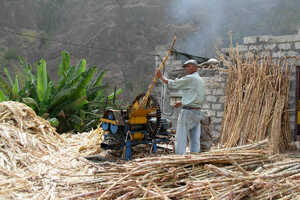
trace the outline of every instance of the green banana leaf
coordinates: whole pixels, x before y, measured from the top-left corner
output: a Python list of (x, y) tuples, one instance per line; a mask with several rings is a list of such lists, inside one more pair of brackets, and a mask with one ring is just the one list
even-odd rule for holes
[(67, 87), (71, 87), (69, 86), (72, 81), (72, 79), (74, 79), (75, 72), (75, 68), (74, 67), (70, 67), (65, 73), (65, 76), (60, 76), (59, 79), (58, 84), (56, 88), (57, 88), (57, 91), (59, 91), (63, 88)]
[(46, 66), (46, 61), (42, 59), (38, 65), (37, 68), (37, 84), (36, 91), (38, 98), (40, 102), (47, 102), (49, 99), (51, 91), (51, 87), (49, 86), (48, 85), (48, 76)]
[(59, 120), (56, 118), (51, 118), (46, 120), (49, 121), (50, 125), (57, 128), (59, 125)]
[(68, 52), (64, 51), (63, 50), (61, 54), (62, 58), (59, 64), (58, 69), (58, 81), (57, 90), (59, 90), (65, 86), (67, 79), (67, 77), (70, 72), (71, 69), (72, 71), (72, 67), (70, 67), (70, 55)]
[(120, 88), (118, 89), (117, 89), (115, 94), (114, 93), (114, 92), (109, 95), (106, 97), (102, 96), (102, 93), (101, 96), (98, 96), (94, 99), (99, 100), (103, 99), (102, 100), (105, 98), (105, 101), (107, 97), (108, 100), (113, 100), (114, 96), (114, 94), (116, 97), (124, 91), (122, 90), (124, 89)]
[(39, 109), (39, 105), (33, 98), (27, 97), (23, 98), (22, 97), (22, 102), (24, 103), (30, 107), (38, 113), (39, 113), (40, 107)]
[(96, 71), (96, 67), (92, 67), (87, 70), (87, 71), (82, 73), (82, 78), (77, 87), (73, 97), (78, 98), (82, 97), (84, 94), (86, 97), (86, 88), (87, 88), (89, 83), (92, 79), (94, 74)]
[(86, 89), (93, 76), (96, 71), (96, 68), (94, 67), (91, 68), (89, 68), (87, 72), (82, 73), (82, 79), (71, 96), (71, 99), (73, 99), (73, 102), (66, 106), (65, 108), (68, 109), (71, 107), (76, 109), (77, 110), (81, 108), (86, 104), (89, 102), (87, 100)]
[(0, 90), (0, 102), (4, 101), (8, 101), (9, 100), (5, 94), (4, 94), (2, 90)]
[(12, 96), (15, 101), (19, 96), (19, 92), (20, 92), (19, 86), (18, 75), (16, 75), (14, 85), (13, 83), (12, 92)]
[(58, 72), (58, 76), (66, 76), (66, 73), (67, 71), (70, 67), (70, 54), (68, 52), (64, 51), (62, 51), (62, 59), (59, 65)]
[[(93, 86), (94, 87), (100, 87), (102, 85), (102, 81), (103, 77), (106, 72), (106, 70), (103, 70), (98, 77)], [(97, 98), (101, 96), (102, 96), (103, 92), (102, 90), (98, 90), (96, 93), (95, 98)]]
[(96, 87), (98, 87), (102, 85), (102, 81), (103, 77), (106, 72), (106, 70), (102, 70), (104, 71), (100, 72), (100, 76), (99, 74), (98, 77), (93, 86)]
[(77, 72), (77, 76), (78, 75), (86, 71), (86, 63), (87, 63), (85, 59), (82, 59), (80, 62), (80, 63), (77, 68), (78, 68)]
[(23, 58), (19, 56), (18, 58), (21, 65), (20, 65), (22, 68), (25, 74), (26, 82), (27, 83), (33, 84), (34, 83), (36, 79), (34, 75), (32, 73), (32, 66), (30, 64), (26, 64)]
[(82, 97), (75, 100), (64, 106), (64, 110), (69, 111), (73, 110), (74, 111), (79, 111), (82, 107), (88, 103), (87, 98), (86, 100), (86, 96), (82, 96)]
[(65, 88), (59, 91), (52, 102), (50, 106), (49, 106), (52, 111), (56, 110), (56, 112), (59, 112), (64, 109), (69, 110), (70, 108), (74, 108), (74, 106), (79, 105), (81, 106), (87, 103), (86, 99), (82, 98), (86, 96), (86, 87), (94, 74), (96, 69), (94, 68), (90, 68), (89, 70), (81, 74), (81, 79), (78, 84), (70, 88)]
[(8, 96), (10, 96), (10, 95), (12, 91), (11, 90), (11, 86), (5, 81), (4, 81), (3, 77), (0, 76), (0, 87), (2, 90), (2, 92)]
[[(60, 107), (63, 107), (63, 103), (70, 103), (66, 101), (69, 100), (70, 100), (71, 95), (74, 90), (74, 88), (65, 88), (61, 90), (54, 96), (52, 101), (49, 106), (49, 110), (55, 113), (61, 112), (60, 111)], [(57, 111), (58, 109), (59, 111)]]
[(4, 68), (4, 70), (5, 74), (8, 79), (10, 85), (12, 88), (14, 84), (11, 77), (9, 72), (8, 72), (7, 68)]

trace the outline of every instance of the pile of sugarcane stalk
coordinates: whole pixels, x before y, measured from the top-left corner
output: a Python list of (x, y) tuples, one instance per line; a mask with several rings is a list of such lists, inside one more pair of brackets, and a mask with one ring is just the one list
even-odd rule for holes
[[(0, 110), (0, 116), (4, 119), (0, 123), (0, 199), (295, 199), (300, 198), (300, 159), (286, 155), (271, 155), (268, 141), (264, 140), (257, 143), (223, 149), (216, 148), (208, 152), (196, 154), (178, 155), (159, 155), (127, 161), (105, 162), (97, 163), (87, 160), (82, 156), (97, 153), (96, 148), (99, 144), (99, 134), (101, 137), (101, 130), (78, 134), (65, 134), (58, 136), (52, 132), (45, 120), (38, 118), (25, 105), (17, 104), (14, 109), (22, 114), (24, 118), (20, 117), (18, 122), (13, 120), (14, 116), (5, 109)], [(36, 129), (27, 130), (25, 124), (30, 124), (24, 116), (28, 117), (40, 126)]]
[(193, 154), (180, 156), (176, 155), (172, 155), (160, 157), (151, 157), (140, 159), (125, 163), (107, 163), (99, 166), (95, 172), (92, 180), (82, 181), (70, 183), (66, 180), (61, 180), (64, 186), (69, 185), (69, 187), (63, 187), (58, 190), (67, 191), (74, 187), (83, 186), (90, 189), (97, 185), (97, 189), (83, 193), (77, 190), (77, 194), (71, 196), (67, 199), (172, 199), (284, 199), (300, 197), (300, 191), (296, 186), (300, 187), (300, 168), (299, 159), (287, 159), (283, 160), (279, 155), (273, 156), (269, 156), (268, 145), (267, 141), (263, 141), (258, 144), (228, 149), (218, 149), (210, 152), (199, 154)]
[(266, 138), (270, 138), (270, 147), (273, 153), (283, 152), (288, 149), (291, 138), (289, 123), (288, 100), (291, 70), (295, 65), (296, 58), (284, 57), (274, 60), (270, 55), (264, 56), (259, 56), (249, 52), (245, 55), (240, 55), (238, 47), (229, 49), (229, 57), (221, 54), (220, 58), (228, 68), (228, 76), (226, 90), (226, 99), (224, 111), (224, 117), (222, 125), (221, 142), (225, 147), (231, 147), (250, 143), (260, 141)]

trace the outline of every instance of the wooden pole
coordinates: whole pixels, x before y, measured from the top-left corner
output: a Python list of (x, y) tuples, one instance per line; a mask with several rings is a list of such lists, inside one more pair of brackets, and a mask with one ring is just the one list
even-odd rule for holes
[[(139, 108), (141, 108), (145, 106), (151, 93), (154, 86), (157, 81), (157, 79), (158, 79), (156, 75), (155, 74), (153, 81), (152, 79), (152, 83), (149, 86), (147, 91), (144, 97), (143, 98), (142, 102), (139, 106)], [(172, 51), (176, 41), (176, 36), (174, 36), (174, 38), (171, 44), (170, 49), (169, 49), (167, 54), (164, 58), (159, 67), (159, 70), (162, 71), (165, 66), (166, 62), (168, 59), (168, 58)]]

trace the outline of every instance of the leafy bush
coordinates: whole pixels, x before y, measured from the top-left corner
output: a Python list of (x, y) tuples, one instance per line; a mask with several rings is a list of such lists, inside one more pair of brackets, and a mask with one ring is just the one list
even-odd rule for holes
[(123, 91), (119, 89), (114, 93), (106, 96), (105, 88), (102, 84), (102, 79), (106, 71), (97, 71), (97, 67), (91, 67), (87, 68), (85, 59), (82, 59), (77, 66), (70, 66), (70, 54), (63, 50), (61, 62), (58, 67), (58, 82), (54, 83), (50, 79), (47, 72), (46, 61), (42, 59), (37, 64), (36, 73), (33, 73), (31, 65), (25, 63), (22, 58), (19, 59), (24, 73), (16, 75), (14, 82), (7, 69), (4, 67), (5, 77), (0, 77), (0, 101), (12, 100), (22, 102), (33, 108), (38, 115), (49, 120), (51, 124), (56, 125), (59, 132), (65, 132), (73, 130), (80, 131), (86, 131), (96, 126), (101, 112), (105, 106), (113, 106), (114, 95), (115, 97)]

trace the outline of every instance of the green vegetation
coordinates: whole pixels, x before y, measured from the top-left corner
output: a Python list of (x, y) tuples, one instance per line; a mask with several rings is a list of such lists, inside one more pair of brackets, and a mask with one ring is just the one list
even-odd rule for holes
[(101, 81), (106, 71), (97, 71), (97, 67), (91, 67), (87, 68), (86, 62), (83, 58), (77, 66), (70, 66), (70, 54), (63, 50), (61, 62), (58, 67), (58, 76), (59, 80), (56, 84), (50, 80), (47, 72), (46, 61), (42, 59), (36, 65), (36, 73), (33, 73), (31, 65), (25, 63), (23, 59), (19, 58), (23, 73), (17, 74), (13, 80), (7, 69), (4, 68), (4, 75), (0, 77), (0, 101), (5, 101), (10, 100), (22, 102), (33, 108), (38, 115), (48, 120), (52, 125), (57, 126), (58, 132), (65, 132), (74, 130), (79, 131), (86, 131), (97, 126), (100, 115), (105, 106), (114, 106), (113, 101), (114, 97), (122, 92), (120, 88), (114, 93), (107, 96)]

